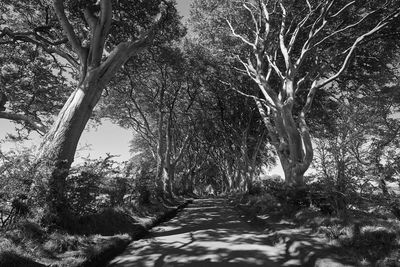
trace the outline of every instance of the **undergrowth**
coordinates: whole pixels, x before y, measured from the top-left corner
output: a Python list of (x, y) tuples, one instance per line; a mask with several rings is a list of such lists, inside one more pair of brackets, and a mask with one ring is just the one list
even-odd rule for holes
[(311, 228), (314, 232), (327, 239), (330, 244), (346, 249), (356, 262), (361, 266), (400, 266), (400, 222), (387, 206), (376, 206), (376, 203), (362, 203), (355, 201), (347, 200), (348, 205), (344, 209), (338, 210), (334, 202), (329, 202), (335, 198), (329, 196), (329, 192), (318, 192), (314, 197), (322, 194), (323, 198), (312, 199), (315, 187), (305, 187), (296, 192), (290, 187), (286, 187), (281, 181), (269, 181), (256, 185), (251, 191), (232, 198), (233, 202), (245, 209), (250, 215), (259, 218), (269, 218), (266, 220), (289, 220), (297, 226)]
[[(128, 244), (130, 240), (141, 237), (147, 232), (146, 228), (162, 215), (170, 210), (162, 202), (149, 197), (153, 190), (149, 185), (153, 183), (151, 169), (145, 168), (123, 168), (112, 161), (112, 157), (87, 162), (82, 166), (73, 169), (68, 177), (65, 193), (67, 208), (62, 221), (52, 220), (52, 214), (46, 214), (39, 180), (41, 171), (33, 164), (31, 158), (27, 158), (24, 162), (25, 169), (20, 167), (20, 157), (10, 158), (7, 173), (0, 173), (0, 226), (0, 267), (27, 266), (63, 266), (67, 267), (79, 266), (84, 262), (96, 262), (107, 256), (109, 252), (115, 253)], [(88, 266), (98, 266), (94, 263)]]

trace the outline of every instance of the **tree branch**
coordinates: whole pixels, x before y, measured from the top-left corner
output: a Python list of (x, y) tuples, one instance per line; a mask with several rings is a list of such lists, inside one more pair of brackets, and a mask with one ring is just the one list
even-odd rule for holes
[(84, 62), (84, 52), (81, 43), (67, 17), (65, 13), (64, 5), (63, 0), (53, 0), (53, 6), (59, 21), (66, 35), (74, 50), (78, 55), (82, 62)]
[(97, 23), (98, 19), (88, 7), (86, 7), (83, 11), (83, 12), (85, 19), (89, 26), (92, 31), (93, 31)]
[(237, 34), (230, 21), (226, 19), (226, 21), (228, 24), (231, 30), (232, 35), (235, 37), (240, 39), (245, 43), (250, 46), (255, 50), (257, 49), (256, 45), (253, 43), (252, 43), (249, 41), (244, 37), (239, 34)]
[(139, 53), (148, 47), (152, 42), (154, 40), (157, 29), (159, 29), (165, 18), (166, 14), (162, 13), (154, 19), (154, 23), (152, 27), (146, 32), (142, 33), (140, 37), (135, 41), (127, 42), (123, 42), (118, 45), (113, 50), (107, 58), (101, 65), (101, 70), (100, 75), (102, 78), (103, 82), (108, 82), (111, 78), (114, 73), (126, 62), (133, 56)]
[(177, 157), (173, 160), (173, 166), (176, 166), (177, 164), (181, 159), (183, 155), (184, 150), (186, 150), (188, 143), (190, 139), (190, 134), (188, 133), (185, 138), (183, 142), (182, 146), (178, 153)]
[(35, 130), (39, 131), (41, 134), (45, 134), (48, 130), (47, 125), (46, 127), (43, 123), (36, 119), (26, 115), (21, 114), (17, 114), (3, 111), (0, 111), (0, 118), (10, 120), (12, 121), (23, 122), (27, 124)]
[(287, 73), (289, 73), (291, 71), (292, 67), (291, 61), (289, 55), (288, 50), (285, 44), (285, 33), (286, 25), (287, 13), (286, 9), (283, 4), (281, 0), (279, 3), (282, 13), (282, 19), (280, 28), (279, 39), (280, 49), (285, 61), (286, 69)]
[[(92, 30), (92, 35), (91, 46), (89, 54), (89, 66), (92, 68), (98, 67), (100, 65), (105, 43), (106, 38), (109, 32), (112, 20), (112, 5), (111, 0), (100, 0), (100, 16), (93, 31)], [(93, 19), (91, 19), (91, 23), (93, 23)]]
[(297, 25), (293, 33), (290, 41), (288, 47), (288, 53), (290, 54), (293, 48), (300, 30), (305, 24), (313, 13), (311, 6), (311, 5), (308, 0), (306, 0), (309, 10), (307, 14)]
[(376, 11), (369, 13), (363, 17), (358, 21), (343, 28), (335, 31), (327, 36), (323, 38), (323, 39), (316, 43), (312, 46), (313, 48), (318, 46), (325, 42), (327, 40), (335, 35), (347, 30), (355, 27), (361, 23), (368, 17), (376, 12)]
[(374, 28), (367, 32), (357, 38), (351, 47), (339, 71), (329, 78), (323, 82), (317, 85), (316, 84), (317, 89), (323, 87), (329, 83), (335, 80), (344, 72), (347, 67), (349, 63), (350, 59), (358, 45), (361, 42), (367, 37), (374, 34), (375, 33), (380, 30), (384, 27), (389, 24), (389, 19), (399, 16), (400, 12), (400, 11), (398, 11), (394, 14), (392, 14), (383, 20), (378, 23)]

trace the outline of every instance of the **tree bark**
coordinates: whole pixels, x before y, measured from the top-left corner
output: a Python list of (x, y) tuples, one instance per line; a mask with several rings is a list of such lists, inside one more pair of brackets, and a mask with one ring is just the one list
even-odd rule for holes
[(50, 167), (48, 184), (50, 189), (47, 196), (47, 201), (50, 211), (59, 214), (64, 212), (66, 208), (65, 197), (64, 198), (65, 181), (72, 163), (80, 137), (92, 113), (94, 107), (100, 99), (102, 91), (106, 84), (100, 83), (99, 74), (99, 69), (95, 69), (87, 74), (84, 82), (74, 91), (65, 104), (59, 114), (55, 122), (45, 136), (43, 141), (39, 149), (39, 153), (38, 157), (45, 164)]
[[(301, 130), (299, 126), (300, 123), (296, 123), (292, 115), (291, 106), (285, 106), (278, 109), (270, 114), (267, 114), (263, 106), (260, 101), (256, 101), (259, 112), (268, 131), (271, 143), (276, 149), (285, 177), (285, 181), (286, 185), (301, 186), (304, 184), (304, 173), (306, 172), (312, 161), (313, 155), (313, 148), (311, 143), (309, 140), (309, 132), (307, 127), (305, 127)], [(271, 120), (275, 121), (273, 127)]]
[[(317, 48), (323, 49), (327, 42), (331, 41), (346, 30), (357, 28), (367, 17), (375, 13), (371, 13), (358, 19), (354, 24), (342, 23), (338, 27), (334, 26), (334, 21), (338, 22), (348, 8), (353, 5), (356, 1), (338, 7), (340, 11), (331, 16), (335, 1), (331, 1), (317, 4), (307, 1), (308, 10), (301, 19), (288, 3), (281, 1), (272, 8), (261, 0), (258, 6), (245, 1), (242, 5), (250, 14), (252, 21), (247, 27), (252, 32), (251, 36), (237, 32), (232, 21), (226, 20), (233, 36), (252, 49), (250, 53), (246, 53), (246, 58), (237, 57), (243, 67), (242, 71), (258, 85), (260, 92), (258, 96), (246, 94), (237, 89), (238, 92), (252, 98), (256, 101), (260, 114), (268, 130), (271, 142), (276, 149), (284, 170), (286, 184), (301, 186), (304, 182), (303, 175), (312, 163), (313, 151), (310, 133), (306, 121), (306, 115), (310, 110), (315, 95), (318, 90), (333, 82), (345, 72), (356, 50), (365, 40), (393, 22), (400, 15), (400, 10), (396, 9), (390, 12), (365, 32), (355, 36), (350, 47), (343, 52), (344, 58), (339, 67), (334, 73), (324, 73), (324, 67), (322, 63), (330, 60), (320, 60), (316, 55)], [(295, 122), (293, 114), (293, 108), (298, 90), (306, 81), (312, 85), (307, 89), (307, 98)], [(280, 88), (271, 88), (278, 83), (271, 79), (273, 73), (281, 81)], [(303, 66), (314, 61), (305, 75), (300, 73)], [(333, 32), (322, 34), (327, 26), (332, 27)], [(276, 20), (271, 18), (276, 12), (280, 13), (280, 18)], [(308, 36), (299, 33), (308, 30)], [(264, 107), (268, 110), (268, 114), (264, 111)], [(244, 22), (239, 20), (242, 27)]]

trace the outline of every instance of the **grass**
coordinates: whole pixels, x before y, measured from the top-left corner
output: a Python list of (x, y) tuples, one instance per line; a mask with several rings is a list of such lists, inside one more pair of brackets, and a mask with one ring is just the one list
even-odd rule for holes
[(313, 206), (299, 209), (293, 209), (289, 206), (287, 207), (268, 193), (263, 193), (256, 195), (246, 195), (239, 197), (232, 198), (248, 216), (253, 217), (253, 221), (258, 222), (256, 226), (266, 222), (261, 222), (263, 217), (269, 220), (279, 220), (284, 219), (291, 222), (299, 228), (304, 227), (311, 228), (314, 232), (327, 239), (330, 244), (345, 248), (352, 255), (354, 260), (360, 266), (391, 266), (400, 267), (400, 222), (389, 210), (382, 208), (375, 210), (369, 208), (361, 209), (351, 208), (340, 214), (332, 215), (321, 213), (319, 209)]
[(63, 231), (57, 230), (52, 232), (31, 220), (25, 220), (21, 221), (12, 229), (0, 231), (0, 266), (4, 267), (23, 266), (47, 266), (51, 265), (62, 267), (87, 266), (99, 266), (114, 256), (122, 252), (130, 242), (143, 236), (147, 233), (146, 229), (154, 224), (170, 218), (174, 214), (175, 209), (168, 209), (159, 206), (157, 207), (143, 207), (134, 211), (130, 211), (119, 208), (113, 209), (107, 209), (97, 214), (89, 215), (76, 218), (71, 218), (71, 222), (69, 229)]
[(351, 220), (338, 218), (330, 224), (326, 219), (323, 224), (316, 228), (317, 232), (329, 239), (332, 243), (346, 248), (355, 258), (360, 264), (367, 263), (376, 266), (400, 266), (400, 256), (399, 252), (400, 246), (400, 223), (394, 219), (385, 220), (378, 218), (374, 218), (372, 215), (368, 217), (352, 217)]

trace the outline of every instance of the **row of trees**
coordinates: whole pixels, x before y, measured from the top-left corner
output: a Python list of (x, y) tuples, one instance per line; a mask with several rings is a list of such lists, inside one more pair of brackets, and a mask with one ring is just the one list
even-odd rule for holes
[(1, 4), (0, 44), (1, 80), (0, 118), (13, 120), (26, 129), (37, 131), (44, 135), (38, 153), (38, 163), (46, 167), (46, 201), (50, 212), (62, 217), (66, 207), (65, 189), (66, 182), (80, 136), (90, 118), (110, 118), (116, 123), (135, 132), (136, 136), (132, 143), (132, 150), (153, 163), (155, 170), (152, 183), (161, 197), (173, 198), (177, 193), (191, 193), (211, 185), (216, 191), (251, 190), (263, 167), (273, 165), (277, 156), (284, 170), (286, 184), (297, 186), (304, 185), (304, 174), (312, 164), (315, 152), (313, 146), (317, 145), (316, 168), (327, 178), (335, 180), (338, 191), (343, 192), (343, 182), (350, 177), (363, 177), (367, 174), (394, 174), (399, 126), (393, 116), (398, 105), (397, 78), (398, 33), (400, 8), (398, 1), (340, 1), (336, 0), (272, 1), (255, 0), (231, 1), (194, 1), (189, 23), (190, 37), (185, 37), (186, 33), (172, 0), (130, 1), (33, 0), (23, 4), (5, 0)]

